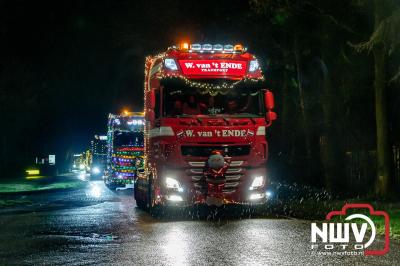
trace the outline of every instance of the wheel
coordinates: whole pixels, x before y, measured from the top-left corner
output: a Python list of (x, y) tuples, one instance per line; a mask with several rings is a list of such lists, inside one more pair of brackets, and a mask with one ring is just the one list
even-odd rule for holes
[(138, 181), (135, 181), (134, 190), (134, 198), (136, 202), (137, 207), (142, 210), (146, 210), (146, 205), (144, 201), (138, 197), (137, 198), (138, 193), (137, 189), (138, 185)]
[(136, 200), (136, 204), (138, 208), (142, 210), (146, 210), (146, 204), (143, 204), (145, 203), (141, 200)]

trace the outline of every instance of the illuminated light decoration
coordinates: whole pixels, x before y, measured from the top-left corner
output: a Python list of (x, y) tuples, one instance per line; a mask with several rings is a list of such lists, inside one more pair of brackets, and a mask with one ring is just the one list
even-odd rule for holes
[(254, 193), (250, 195), (249, 199), (252, 200), (256, 200), (263, 199), (265, 197), (265, 193)]
[(183, 42), (182, 44), (181, 42), (180, 49), (183, 50), (189, 50), (189, 44), (185, 42)]
[(213, 44), (213, 50), (216, 51), (223, 51), (223, 45), (219, 44), (215, 44), (214, 46)]
[(210, 94), (211, 96), (215, 96), (219, 94), (224, 95), (226, 95), (229, 91), (242, 82), (244, 83), (249, 82), (256, 82), (263, 81), (264, 77), (253, 79), (255, 78), (245, 78), (241, 80), (239, 80), (230, 84), (225, 83), (218, 85), (210, 83), (203, 82), (199, 82), (190, 80), (184, 76), (180, 75), (163, 75), (162, 78), (167, 79), (179, 79), (183, 81), (187, 86), (192, 87), (198, 89), (200, 94)]
[(256, 176), (253, 180), (253, 181), (249, 189), (249, 190), (253, 190), (263, 186), (265, 181), (265, 180), (264, 176)]
[(117, 150), (118, 152), (127, 151), (141, 151), (144, 149), (141, 147), (121, 147), (123, 148), (118, 148)]
[(254, 72), (259, 69), (259, 65), (258, 60), (251, 60), (249, 66), (249, 72)]
[(198, 51), (201, 50), (201, 44), (199, 44), (195, 43), (197, 44), (192, 44), (190, 45), (190, 49), (194, 51)]
[(211, 44), (203, 44), (202, 46), (202, 50), (207, 51), (211, 51), (213, 47)]
[(171, 58), (168, 58), (164, 59), (164, 61), (165, 67), (169, 69), (174, 71), (178, 70), (177, 64), (176, 63), (174, 59)]
[(235, 50), (234, 49), (233, 45), (224, 45), (224, 46), (223, 50), (227, 52), (231, 52)]
[[(134, 113), (136, 112), (129, 112), (129, 115), (117, 115), (109, 114), (108, 130), (107, 137), (107, 146), (108, 150), (107, 155), (107, 168), (105, 178), (106, 183), (110, 183), (122, 185), (128, 185), (132, 184), (135, 176), (137, 167), (136, 162), (139, 158), (140, 162), (139, 167), (143, 166), (142, 160), (143, 160), (144, 146), (142, 142), (131, 142), (125, 146), (114, 146), (114, 132), (118, 131), (122, 133), (127, 132), (143, 132), (145, 121), (143, 118), (144, 114), (143, 112)], [(119, 124), (115, 123), (116, 119), (120, 122)]]
[(25, 171), (27, 174), (28, 175), (39, 175), (40, 174), (40, 170), (36, 169), (29, 169)]
[(233, 49), (235, 52), (240, 52), (244, 51), (244, 47), (240, 44), (236, 44)]
[[(211, 45), (213, 44), (201, 44), (197, 43), (191, 44), (186, 43), (182, 43), (176, 46), (175, 45), (167, 49), (171, 49), (180, 50), (184, 52), (187, 51), (191, 53), (193, 52), (208, 53), (218, 53), (216, 52), (225, 53), (242, 53), (244, 52), (248, 49), (242, 46), (243, 45), (238, 44), (234, 46), (229, 44), (225, 45), (217, 44)], [(159, 55), (162, 56), (162, 54)]]
[(231, 60), (223, 60), (217, 59), (219, 60), (179, 60), (179, 64), (181, 68), (184, 75), (191, 76), (231, 76), (242, 77), (246, 75), (247, 67), (247, 61)]
[(135, 120), (131, 120), (127, 121), (127, 124), (130, 125), (144, 125), (145, 123), (145, 121), (143, 120), (139, 120), (133, 119)]
[(179, 202), (183, 201), (183, 200), (182, 196), (176, 195), (170, 195), (166, 197), (167, 200), (172, 201), (179, 201)]

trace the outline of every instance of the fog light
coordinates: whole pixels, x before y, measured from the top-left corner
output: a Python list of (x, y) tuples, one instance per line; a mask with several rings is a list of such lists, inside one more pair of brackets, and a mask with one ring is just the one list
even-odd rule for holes
[(177, 195), (169, 195), (171, 196), (167, 196), (167, 200), (174, 201), (183, 201), (183, 198), (181, 196)]
[(272, 198), (273, 196), (273, 192), (269, 190), (267, 190), (266, 193), (266, 197), (268, 198)]
[(250, 195), (250, 200), (258, 200), (264, 198), (265, 194), (263, 193), (254, 193)]

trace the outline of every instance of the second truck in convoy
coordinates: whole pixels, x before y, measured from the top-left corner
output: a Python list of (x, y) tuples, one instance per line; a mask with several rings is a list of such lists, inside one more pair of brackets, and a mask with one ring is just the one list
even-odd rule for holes
[(104, 177), (105, 184), (111, 189), (117, 189), (133, 188), (134, 180), (136, 176), (137, 168), (142, 166), (144, 150), (143, 134), (144, 124), (144, 120), (143, 113), (125, 112), (121, 115), (109, 114), (107, 138), (107, 165)]
[(218, 205), (227, 204), (261, 204), (266, 202), (266, 188), (269, 182), (266, 166), (268, 155), (268, 145), (265, 134), (267, 129), (276, 118), (273, 95), (264, 85), (263, 76), (256, 57), (248, 52), (242, 45), (232, 45), (190, 44), (185, 43), (169, 48), (166, 52), (147, 58), (145, 65), (145, 83), (144, 90), (145, 104), (144, 169), (138, 176), (135, 187), (135, 198), (139, 207), (153, 210), (165, 206), (190, 206), (196, 204)]

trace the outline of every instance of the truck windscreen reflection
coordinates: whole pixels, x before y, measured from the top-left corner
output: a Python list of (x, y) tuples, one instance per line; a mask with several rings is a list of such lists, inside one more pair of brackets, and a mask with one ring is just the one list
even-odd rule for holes
[(196, 88), (178, 88), (180, 89), (166, 87), (164, 90), (165, 103), (164, 114), (168, 117), (198, 115), (229, 115), (239, 117), (258, 117), (262, 116), (260, 91), (253, 91), (250, 89), (242, 89), (234, 88), (222, 90), (215, 92), (208, 89)]

